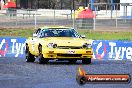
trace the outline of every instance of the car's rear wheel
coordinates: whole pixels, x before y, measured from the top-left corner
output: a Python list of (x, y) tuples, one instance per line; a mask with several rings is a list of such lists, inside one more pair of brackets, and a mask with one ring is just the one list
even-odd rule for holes
[(72, 64), (76, 63), (77, 60), (75, 59), (71, 59), (67, 61), (70, 61), (68, 62)]
[(39, 64), (44, 64), (48, 63), (49, 60), (43, 57), (42, 50), (42, 46), (40, 44), (38, 48), (39, 52)]
[(26, 49), (25, 53), (26, 57), (25, 60), (26, 58), (26, 62), (34, 62), (35, 60), (34, 54), (33, 56), (31, 53), (30, 53), (28, 45), (26, 45)]
[(82, 61), (83, 64), (91, 64), (91, 58), (84, 58)]

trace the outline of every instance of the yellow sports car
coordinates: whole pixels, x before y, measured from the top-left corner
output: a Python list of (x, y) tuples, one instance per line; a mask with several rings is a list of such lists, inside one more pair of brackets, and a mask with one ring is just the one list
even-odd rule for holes
[(67, 60), (71, 63), (75, 63), (78, 60), (82, 60), (82, 63), (85, 64), (89, 64), (91, 63), (91, 59), (93, 54), (92, 46), (90, 40), (86, 39), (85, 40), (85, 36), (82, 36), (78, 34), (79, 33), (74, 30), (76, 29), (65, 27), (42, 27), (44, 28), (40, 28), (33, 33), (33, 37), (29, 37), (26, 41), (26, 49), (25, 53), (26, 57), (26, 62), (34, 62), (36, 57), (40, 58), (38, 59), (39, 63), (42, 64), (46, 63), (50, 60)]

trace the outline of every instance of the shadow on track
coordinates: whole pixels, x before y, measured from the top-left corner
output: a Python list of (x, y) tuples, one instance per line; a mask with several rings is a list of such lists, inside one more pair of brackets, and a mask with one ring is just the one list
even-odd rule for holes
[[(67, 61), (50, 61), (46, 64), (40, 64), (41, 65), (84, 65), (80, 62), (82, 61), (78, 61), (75, 63), (70, 63)], [(35, 63), (39, 64), (38, 62)]]

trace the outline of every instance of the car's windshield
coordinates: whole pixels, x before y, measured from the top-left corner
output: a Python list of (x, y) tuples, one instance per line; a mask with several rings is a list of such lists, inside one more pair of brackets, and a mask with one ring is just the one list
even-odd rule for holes
[(73, 29), (43, 29), (41, 35), (42, 39), (44, 37), (74, 37), (79, 38), (81, 36)]

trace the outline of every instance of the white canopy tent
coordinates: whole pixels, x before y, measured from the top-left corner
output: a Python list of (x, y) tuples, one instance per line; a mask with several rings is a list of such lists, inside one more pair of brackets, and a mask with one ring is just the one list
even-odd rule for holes
[(122, 3), (120, 7), (120, 15), (123, 16), (131, 16), (132, 18), (132, 0), (120, 0), (120, 3)]

